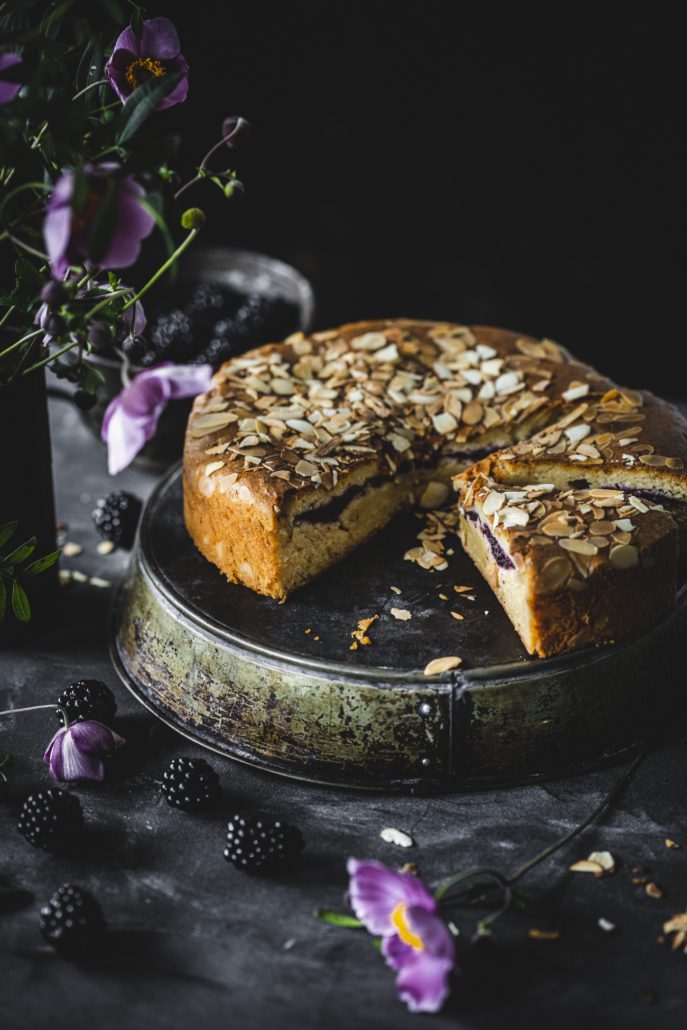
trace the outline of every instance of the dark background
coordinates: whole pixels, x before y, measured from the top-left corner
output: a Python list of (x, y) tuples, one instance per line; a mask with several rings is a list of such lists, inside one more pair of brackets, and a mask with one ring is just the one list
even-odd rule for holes
[(385, 3), (193, 4), (187, 2), (149, 5), (147, 15), (166, 14), (176, 22), (191, 70), (189, 102), (164, 116), (182, 129), (189, 168), (217, 136), (223, 115), (241, 113), (252, 122), (252, 136), (234, 159), (247, 188), (244, 200), (227, 204), (207, 186), (192, 196), (213, 215), (205, 237), (268, 252), (292, 262), (313, 280), (318, 296), (318, 327), (364, 317), (403, 315), (490, 323), (555, 338), (618, 379), (674, 395), (686, 392), (677, 371), (682, 349), (686, 162), (683, 101), (685, 82), (682, 36), (676, 23), (643, 13), (606, 21), (556, 5), (544, 16), (482, 4), (479, 13), (445, 1), (408, 5)]

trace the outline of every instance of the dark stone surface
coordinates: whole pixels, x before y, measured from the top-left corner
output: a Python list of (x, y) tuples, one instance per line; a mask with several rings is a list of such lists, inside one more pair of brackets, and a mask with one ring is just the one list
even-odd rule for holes
[[(32, 850), (14, 829), (19, 802), (28, 792), (51, 784), (41, 753), (56, 724), (50, 710), (1, 720), (0, 751), (14, 752), (11, 796), (0, 804), (0, 880), (30, 893), (0, 909), (0, 1026), (5, 1030), (126, 1026), (132, 1030), (158, 1030), (188, 1026), (258, 1028), (405, 1028), (419, 1025), (395, 998), (392, 976), (364, 933), (325, 927), (311, 917), (316, 904), (344, 911), (346, 856), (375, 857), (393, 865), (415, 860), (428, 883), (479, 863), (511, 872), (582, 818), (598, 803), (619, 771), (612, 769), (549, 784), (425, 799), (354, 793), (297, 784), (212, 756), (226, 792), (223, 811), (199, 817), (172, 811), (159, 797), (157, 780), (174, 754), (200, 753), (144, 713), (116, 681), (107, 657), (106, 618), (110, 590), (74, 582), (63, 589), (54, 622), (29, 646), (0, 654), (0, 708), (52, 702), (63, 687), (78, 677), (100, 677), (114, 688), (119, 704), (117, 728), (128, 740), (104, 785), (75, 786), (88, 819), (85, 839), (71, 855), (56, 857)], [(453, 910), (461, 968), (450, 1003), (430, 1025), (485, 1030), (507, 1026), (682, 1028), (687, 1018), (687, 957), (656, 943), (663, 921), (687, 905), (687, 767), (684, 743), (651, 753), (611, 812), (520, 884), (533, 902), (530, 911), (510, 914), (496, 925), (493, 946), (473, 947), (471, 937), (479, 910)], [(53, 408), (59, 517), (68, 524), (67, 539), (83, 544), (84, 552), (62, 564), (115, 582), (125, 568), (126, 555), (99, 556), (89, 514), (95, 499), (109, 488), (103, 452), (64, 403)], [(280, 813), (301, 827), (308, 844), (298, 871), (280, 880), (254, 880), (237, 872), (222, 860), (224, 817), (234, 805)], [(79, 965), (58, 959), (42, 942), (37, 929), (38, 907), (66, 879), (88, 888), (100, 899), (112, 929), (107, 952)], [(566, 872), (569, 863), (596, 849), (610, 849), (620, 858), (616, 875), (602, 879)], [(378, 838), (385, 825), (411, 832), (417, 846), (405, 852)], [(665, 889), (664, 898), (654, 901), (631, 879), (640, 864)], [(132, 470), (118, 478), (117, 485), (144, 495), (154, 479)], [(528, 939), (531, 927), (561, 930), (556, 943)], [(596, 923), (603, 916), (617, 925), (607, 934)], [(665, 836), (682, 843), (681, 851), (665, 848)]]

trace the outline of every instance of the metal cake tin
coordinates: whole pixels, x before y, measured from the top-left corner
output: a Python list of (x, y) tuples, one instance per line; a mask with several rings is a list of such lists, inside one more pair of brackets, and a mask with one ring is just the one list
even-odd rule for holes
[[(281, 604), (229, 583), (197, 552), (183, 525), (181, 471), (178, 464), (160, 481), (145, 507), (128, 574), (114, 602), (111, 631), (112, 657), (121, 679), (144, 705), (191, 740), (218, 752), (273, 772), (320, 783), (381, 790), (442, 791), (535, 780), (580, 771), (626, 755), (682, 724), (685, 692), (676, 671), (677, 642), (687, 629), (687, 588), (681, 588), (677, 609), (651, 630), (621, 644), (544, 660), (528, 657), (500, 606), (458, 545), (445, 572), (432, 574), (403, 559), (420, 526), (416, 515), (402, 515), (355, 554)], [(429, 679), (421, 671), (430, 658), (454, 654), (463, 657), (460, 669)], [(369, 631), (373, 644), (350, 651), (351, 634), (360, 618), (380, 615)], [(399, 622), (389, 614), (394, 605), (412, 611), (412, 620)], [(453, 592), (454, 584), (474, 587), (470, 595)], [(466, 615), (460, 623), (450, 616), (451, 607)]]

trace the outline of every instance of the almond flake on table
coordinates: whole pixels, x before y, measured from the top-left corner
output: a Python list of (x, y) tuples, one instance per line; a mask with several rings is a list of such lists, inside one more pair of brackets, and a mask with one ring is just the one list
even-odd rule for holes
[(604, 917), (600, 917), (598, 920), (598, 926), (606, 932), (612, 932), (616, 929), (616, 925), (612, 922)]
[(550, 931), (541, 930), (536, 928), (533, 928), (528, 931), (528, 936), (532, 939), (547, 941), (557, 941), (560, 937), (560, 931), (556, 930)]
[(648, 882), (645, 887), (645, 891), (648, 896), (654, 899), (659, 900), (665, 895), (663, 889), (653, 882)]
[(62, 546), (62, 553), (64, 557), (75, 557), (81, 554), (83, 550), (83, 546), (77, 543), (68, 541)]
[(680, 849), (681, 845), (677, 843), (673, 840), (667, 837), (664, 842), (665, 846), (670, 849)]
[(457, 668), (462, 662), (462, 658), (455, 656), (447, 656), (440, 658), (434, 659), (427, 664), (424, 670), (424, 675), (429, 676), (439, 674)]
[(108, 555), (114, 551), (116, 546), (113, 541), (109, 540), (102, 540), (97, 546), (97, 550), (98, 554), (103, 555)]
[(391, 827), (388, 827), (381, 830), (379, 835), (385, 842), (396, 845), (400, 847), (406, 848), (414, 846), (415, 842), (411, 836), (404, 832)]
[(406, 609), (394, 608), (389, 609), (391, 614), (396, 620), (402, 621), (407, 621), (411, 619), (412, 615), (410, 611)]
[(401, 589), (396, 586), (392, 585), (390, 588), (392, 592), (396, 594), (396, 595), (400, 595), (401, 593)]

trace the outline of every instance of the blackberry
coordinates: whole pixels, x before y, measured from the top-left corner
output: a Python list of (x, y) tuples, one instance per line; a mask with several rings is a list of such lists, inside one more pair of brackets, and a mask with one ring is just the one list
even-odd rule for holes
[(122, 491), (114, 491), (98, 501), (92, 515), (93, 522), (98, 533), (101, 537), (127, 549), (132, 546), (143, 503), (132, 494)]
[(227, 842), (223, 852), (226, 860), (242, 871), (249, 873), (268, 873), (287, 868), (297, 859), (304, 847), (304, 840), (298, 829), (279, 820), (272, 820), (265, 816), (250, 817), (238, 812), (228, 823)]
[(82, 390), (78, 390), (74, 395), (74, 401), (76, 405), (80, 410), (85, 411), (91, 410), (97, 403), (97, 396)]
[(194, 339), (192, 320), (182, 309), (173, 309), (161, 314), (157, 319), (150, 333), (151, 348), (147, 356), (147, 363), (161, 358), (179, 360), (192, 355)]
[(191, 320), (195, 327), (203, 324), (210, 325), (225, 306), (225, 297), (218, 287), (210, 283), (200, 283), (195, 288), (190, 300), (184, 307), (184, 312)]
[(83, 815), (80, 803), (77, 797), (58, 788), (51, 788), (28, 796), (23, 803), (18, 821), (17, 828), (31, 845), (46, 850), (59, 850), (67, 844), (70, 836), (82, 828)]
[[(56, 702), (58, 706), (66, 712), (69, 722), (74, 723), (89, 720), (94, 720), (109, 725), (116, 712), (116, 702), (113, 693), (103, 682), (93, 679), (85, 679), (73, 683), (60, 694)], [(62, 722), (61, 712), (56, 712), (58, 720)]]
[(46, 941), (65, 957), (77, 957), (86, 956), (99, 946), (106, 929), (106, 924), (100, 905), (91, 894), (74, 885), (64, 884), (55, 891), (47, 903), (41, 908), (39, 925), (40, 931)]
[(221, 794), (219, 779), (213, 768), (202, 758), (178, 757), (173, 759), (163, 776), (161, 790), (169, 805), (185, 811), (197, 811), (209, 808), (216, 802)]

